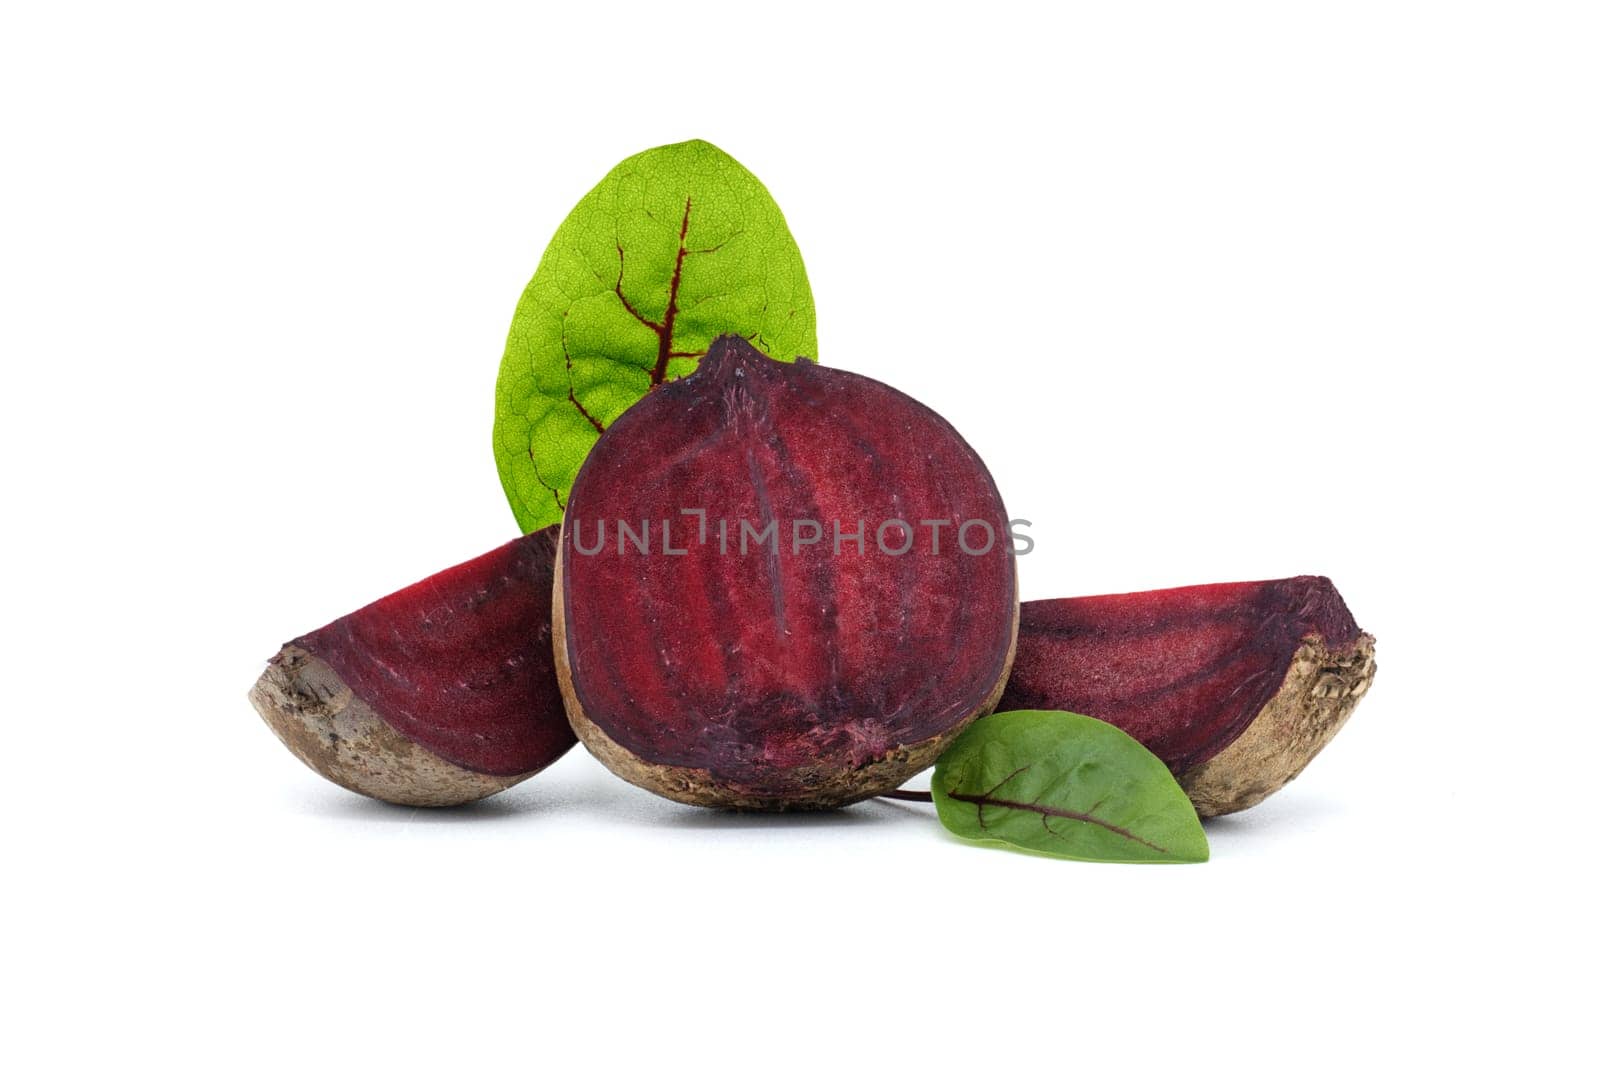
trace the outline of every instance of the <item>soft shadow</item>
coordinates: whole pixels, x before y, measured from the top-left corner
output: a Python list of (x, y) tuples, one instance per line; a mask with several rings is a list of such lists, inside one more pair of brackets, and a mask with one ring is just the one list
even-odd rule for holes
[(938, 825), (931, 806), (883, 799), (870, 799), (838, 809), (817, 811), (761, 812), (695, 807), (675, 804), (660, 821), (670, 826), (696, 830), (789, 830), (885, 823), (919, 819)]
[(498, 823), (521, 817), (544, 817), (578, 812), (615, 821), (698, 831), (787, 830), (923, 821), (932, 826), (939, 824), (931, 804), (872, 798), (838, 810), (771, 813), (704, 808), (677, 803), (632, 786), (595, 766), (582, 764), (541, 774), (506, 791), (463, 806), (433, 808), (396, 805), (365, 797), (327, 783), (300, 793), (296, 806), (307, 815), (330, 820), (380, 825), (452, 825)]
[(472, 803), (451, 807), (414, 807), (392, 804), (341, 789), (317, 795), (304, 805), (305, 811), (320, 818), (378, 824), (453, 824), (493, 822), (526, 815), (552, 804), (547, 797), (516, 789), (490, 796)]
[(1214, 840), (1222, 840), (1269, 836), (1278, 832), (1302, 832), (1316, 827), (1321, 823), (1336, 820), (1346, 813), (1346, 806), (1324, 793), (1286, 791), (1269, 796), (1260, 805), (1239, 813), (1207, 819), (1203, 823), (1207, 836)]
[(880, 820), (896, 820), (919, 819), (936, 826), (940, 825), (934, 804), (911, 801), (895, 800), (879, 797), (860, 804), (880, 813), (876, 814)]

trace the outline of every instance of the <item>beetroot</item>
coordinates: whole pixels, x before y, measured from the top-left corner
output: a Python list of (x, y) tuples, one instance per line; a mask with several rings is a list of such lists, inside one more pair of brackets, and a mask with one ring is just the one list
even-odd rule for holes
[(403, 805), (437, 806), (468, 802), (507, 788), (547, 766), (576, 742), (562, 710), (551, 650), (550, 606), (557, 530), (553, 525), (423, 580), (283, 646), (249, 695), (267, 724), (301, 760), (328, 779), (363, 794)]
[(983, 462), (947, 422), (910, 398), (876, 381), (802, 360), (789, 365), (766, 359), (741, 338), (723, 335), (714, 342), (694, 375), (656, 388), (607, 428), (579, 473), (566, 506), (555, 599), (555, 648), (569, 719), (588, 749), (620, 776), (665, 796), (693, 804), (775, 809), (834, 807), (889, 790), (928, 765), (967, 724), (993, 707), (1004, 685), (1015, 640), (1017, 594), (1005, 507)]
[(1023, 603), (1015, 663), (999, 709), (1067, 709), (1108, 721), (1129, 733), (1169, 765), (1203, 817), (1247, 809), (1295, 777), (1337, 732), (1369, 686), (1374, 673), (1373, 638), (1360, 630), (1333, 584), (1325, 578), (1304, 576), (1285, 580), (1207, 585), (1138, 593)]

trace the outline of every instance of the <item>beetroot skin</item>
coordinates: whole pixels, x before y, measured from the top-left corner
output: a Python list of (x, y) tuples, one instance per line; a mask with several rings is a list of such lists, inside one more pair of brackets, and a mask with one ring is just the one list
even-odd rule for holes
[[(694, 804), (774, 809), (834, 807), (889, 790), (928, 765), (967, 724), (993, 707), (1004, 685), (1015, 640), (1017, 593), (1005, 509), (984, 463), (946, 421), (914, 400), (876, 381), (803, 361), (786, 364), (767, 359), (737, 336), (715, 340), (695, 374), (655, 389), (606, 429), (579, 473), (566, 506), (555, 599), (555, 646), (569, 719), (588, 748), (620, 776), (670, 798)], [(749, 541), (776, 522), (772, 543)]]
[(1207, 585), (1138, 593), (1023, 603), (1015, 664), (998, 709), (1067, 709), (1111, 722), (1139, 740), (1169, 766), (1204, 817), (1248, 809), (1289, 781), (1331, 740), (1370, 685), (1374, 672), (1373, 637), (1362, 632), (1328, 578), (1303, 576), (1284, 580)]
[(548, 765), (577, 742), (563, 713), (551, 649), (550, 605), (557, 529), (552, 526), (423, 580), (283, 646), (249, 695), (258, 712), (294, 753), (326, 778), (362, 794), (405, 805), (442, 806), (472, 801), (511, 786)]

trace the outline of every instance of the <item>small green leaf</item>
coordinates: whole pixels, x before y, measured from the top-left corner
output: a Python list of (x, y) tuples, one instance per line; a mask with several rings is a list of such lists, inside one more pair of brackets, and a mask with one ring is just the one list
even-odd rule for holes
[(981, 719), (964, 732), (937, 762), (931, 786), (941, 823), (958, 836), (1055, 856), (1092, 861), (1157, 863), (1202, 862), (1209, 857), (1208, 843), (1192, 804), (1163, 763), (1130, 736), (1110, 724), (1066, 711), (1020, 710)]
[(524, 533), (558, 522), (576, 473), (603, 428), (655, 386), (690, 373), (713, 339), (722, 333), (740, 333), (765, 354), (784, 361), (817, 357), (813, 301), (800, 253), (775, 202), (755, 176), (717, 147), (698, 140), (651, 149), (624, 160), (582, 199), (558, 229), (516, 307), (497, 383), (494, 449), (502, 484)]

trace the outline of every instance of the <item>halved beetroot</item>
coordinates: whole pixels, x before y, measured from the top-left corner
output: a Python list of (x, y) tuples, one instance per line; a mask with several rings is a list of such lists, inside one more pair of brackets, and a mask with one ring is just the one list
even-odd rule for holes
[(1204, 817), (1248, 809), (1295, 777), (1337, 732), (1368, 688), (1375, 670), (1373, 637), (1361, 631), (1332, 583), (1325, 577), (1302, 576), (1283, 580), (1207, 585), (1128, 594), (1024, 602), (1015, 664), (998, 709), (1067, 709), (1108, 721), (1134, 736), (1169, 766)]
[(553, 525), (423, 580), (285, 645), (250, 692), (251, 701), (268, 725), (300, 759), (329, 780), (366, 795), (405, 805), (440, 806), (469, 802), (512, 786), (548, 765), (577, 742), (565, 719), (551, 651), (550, 603), (558, 530)]
[(1015, 639), (1017, 592), (1005, 509), (986, 467), (956, 431), (933, 411), (875, 380), (801, 361), (789, 365), (767, 359), (738, 336), (716, 339), (694, 375), (657, 388), (608, 427), (583, 465), (567, 502), (555, 597), (555, 647), (569, 718), (588, 749), (620, 776), (670, 798), (694, 804), (775, 809), (833, 807), (888, 791), (929, 764), (970, 721), (993, 708), (1003, 688)]

